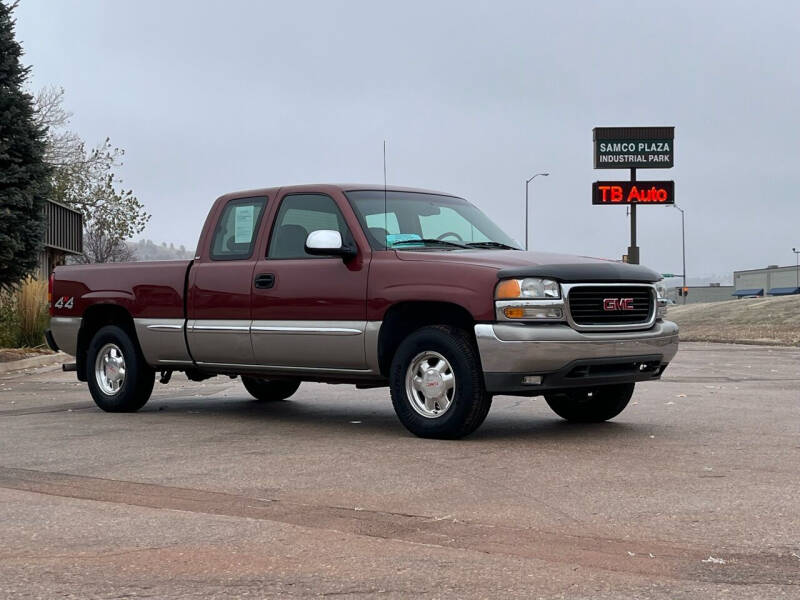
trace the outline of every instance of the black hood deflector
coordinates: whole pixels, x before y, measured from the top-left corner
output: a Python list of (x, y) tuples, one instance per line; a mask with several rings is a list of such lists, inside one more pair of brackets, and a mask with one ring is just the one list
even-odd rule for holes
[(517, 267), (502, 269), (497, 274), (499, 279), (531, 277), (547, 277), (564, 283), (585, 282), (627, 282), (650, 283), (658, 281), (662, 278), (660, 274), (644, 266), (622, 263), (597, 261), (571, 264), (546, 264), (528, 267)]

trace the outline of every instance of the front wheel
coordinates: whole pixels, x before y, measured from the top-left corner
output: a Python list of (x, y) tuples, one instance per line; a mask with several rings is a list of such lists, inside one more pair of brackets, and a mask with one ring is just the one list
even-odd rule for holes
[(474, 344), (466, 332), (451, 326), (440, 325), (421, 328), (408, 336), (400, 345), (393, 359), (390, 374), (390, 386), (393, 405), (398, 418), (411, 433), (424, 438), (456, 439), (468, 435), (480, 426), (485, 419), (491, 406), (492, 396), (485, 391), (479, 357)]
[(151, 395), (154, 383), (155, 373), (147, 364), (135, 340), (126, 330), (114, 325), (101, 327), (93, 337), (88, 347), (86, 365), (86, 376), (91, 395), (98, 407), (107, 412), (135, 412), (145, 405)]
[(591, 388), (579, 388), (559, 393), (545, 395), (545, 400), (553, 411), (565, 420), (573, 422), (602, 422), (613, 418), (622, 412), (629, 402), (632, 396), (635, 383), (608, 385)]
[(296, 392), (300, 385), (300, 381), (284, 380), (270, 380), (254, 377), (242, 376), (242, 381), (246, 389), (256, 400), (263, 401), (278, 401), (287, 399)]

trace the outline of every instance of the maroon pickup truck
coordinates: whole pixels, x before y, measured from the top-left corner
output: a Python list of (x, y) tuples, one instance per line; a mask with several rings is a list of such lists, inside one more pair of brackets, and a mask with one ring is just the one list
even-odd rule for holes
[(471, 203), (449, 194), (408, 188), (355, 185), (304, 185), (233, 193), (218, 198), (209, 213), (193, 260), (58, 267), (51, 279), (51, 323), (47, 335), (50, 346), (76, 356), (74, 367), (99, 407), (110, 412), (136, 411), (148, 401), (158, 371), (163, 384), (178, 370), (195, 382), (218, 375), (240, 376), (247, 391), (258, 400), (284, 400), (305, 381), (354, 384), (358, 387), (388, 386), (398, 418), (414, 435), (454, 439), (473, 432), (486, 418), (494, 395), (543, 396), (553, 410), (567, 420), (594, 422), (613, 418), (627, 406), (636, 382), (658, 379), (678, 350), (678, 326), (664, 319), (666, 303), (659, 275), (645, 267), (582, 257), (526, 252)]

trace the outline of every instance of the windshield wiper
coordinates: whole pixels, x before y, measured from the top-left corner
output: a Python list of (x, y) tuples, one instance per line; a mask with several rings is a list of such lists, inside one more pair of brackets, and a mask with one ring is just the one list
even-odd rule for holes
[(401, 245), (421, 244), (426, 245), (438, 245), (450, 247), (461, 248), (461, 249), (468, 248), (468, 246), (463, 244), (444, 240), (440, 240), (432, 238), (422, 238), (420, 239), (410, 239), (397, 241), (392, 243), (390, 247), (395, 247)]
[(503, 243), (492, 241), (485, 241), (483, 242), (469, 242), (465, 244), (469, 247), (486, 248), (511, 249), (514, 250), (518, 250), (518, 248)]

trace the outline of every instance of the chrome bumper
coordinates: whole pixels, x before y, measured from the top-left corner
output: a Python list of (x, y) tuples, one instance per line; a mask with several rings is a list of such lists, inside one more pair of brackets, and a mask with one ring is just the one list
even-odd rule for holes
[[(586, 385), (601, 382), (602, 378), (572, 378), (570, 367), (577, 364), (590, 366), (595, 365), (634, 364), (636, 360), (660, 367), (627, 376), (621, 371), (614, 372), (613, 383), (658, 378), (666, 365), (674, 358), (678, 348), (678, 326), (671, 321), (658, 321), (648, 330), (593, 333), (579, 332), (564, 324), (536, 325), (497, 323), (475, 325), (475, 333), (488, 391), (530, 391), (567, 385)], [(542, 386), (522, 385), (522, 376), (544, 374)], [(551, 373), (551, 385), (546, 384)]]

